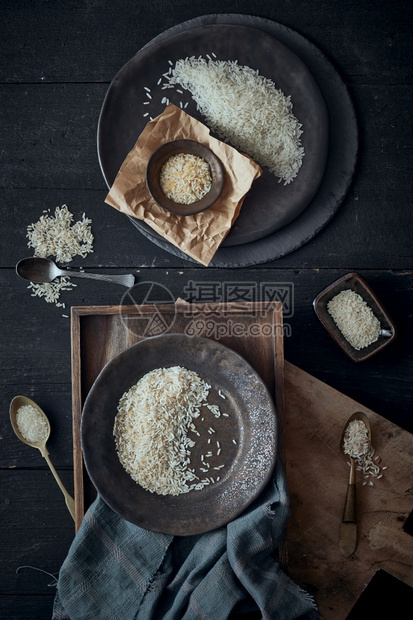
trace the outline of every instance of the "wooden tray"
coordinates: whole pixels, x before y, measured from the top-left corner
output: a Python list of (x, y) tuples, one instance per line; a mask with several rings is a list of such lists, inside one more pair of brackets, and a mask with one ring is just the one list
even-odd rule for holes
[(85, 511), (97, 494), (84, 467), (81, 448), (80, 425), (83, 403), (96, 377), (107, 362), (124, 349), (145, 337), (162, 333), (184, 333), (212, 338), (229, 347), (244, 357), (260, 375), (275, 399), (280, 435), (282, 431), (283, 403), (283, 343), (282, 306), (280, 302), (268, 303), (263, 302), (228, 304), (189, 305), (184, 302), (178, 304), (127, 306), (100, 306), (72, 307), (71, 315), (72, 325), (72, 377), (74, 482), (76, 519), (75, 524), (76, 532), (80, 525)]

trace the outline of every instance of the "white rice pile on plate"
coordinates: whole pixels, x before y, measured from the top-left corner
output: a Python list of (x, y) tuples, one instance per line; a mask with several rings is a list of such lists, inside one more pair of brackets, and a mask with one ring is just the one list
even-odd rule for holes
[(266, 167), (287, 184), (295, 178), (302, 164), (304, 149), (301, 144), (302, 126), (292, 112), (293, 106), (290, 96), (286, 96), (271, 80), (260, 75), (258, 71), (246, 66), (239, 66), (236, 61), (217, 61), (191, 57), (177, 61), (170, 74), (166, 76), (170, 85), (179, 84), (190, 92), (197, 105), (198, 109), (204, 116), (211, 129), (223, 140), (249, 155), (261, 165)]
[(207, 399), (210, 387), (197, 373), (180, 366), (176, 366), (169, 368), (158, 368), (147, 373), (121, 397), (115, 419), (113, 431), (116, 449), (121, 463), (132, 479), (148, 491), (162, 495), (177, 495), (188, 492), (193, 489), (200, 490), (204, 485), (196, 480), (195, 472), (190, 466), (191, 449), (196, 443), (186, 435), (193, 425), (192, 420), (200, 416), (200, 408)]
[[(93, 251), (93, 244), (94, 238), (91, 231), (91, 220), (83, 213), (82, 219), (73, 224), (73, 215), (65, 204), (61, 207), (56, 207), (54, 216), (45, 211), (37, 222), (29, 225), (27, 229), (28, 247), (34, 248), (34, 256), (43, 257), (55, 256), (57, 262), (64, 263), (70, 262), (74, 257), (79, 255), (83, 258)], [(53, 282), (44, 284), (30, 283), (29, 288), (32, 292), (32, 296), (43, 297), (47, 303), (55, 303), (57, 307), (65, 307), (65, 304), (58, 302), (61, 292), (71, 290), (75, 286), (68, 276), (57, 277)]]

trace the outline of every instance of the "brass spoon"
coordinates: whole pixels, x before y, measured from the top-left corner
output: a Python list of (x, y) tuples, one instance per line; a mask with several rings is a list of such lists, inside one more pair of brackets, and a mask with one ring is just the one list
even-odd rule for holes
[[(73, 499), (67, 491), (64, 486), (53, 465), (50, 460), (48, 451), (46, 447), (46, 443), (50, 435), (50, 424), (46, 415), (40, 407), (33, 401), (27, 397), (19, 395), (13, 398), (10, 405), (10, 418), (13, 429), (18, 438), (24, 443), (40, 450), (41, 454), (45, 459), (54, 477), (64, 496), (67, 507), (74, 520), (75, 518), (75, 504)], [(36, 408), (38, 412), (42, 415), (47, 425), (47, 435), (41, 442), (30, 442), (23, 437), (17, 425), (17, 413), (20, 407), (30, 405)]]
[(53, 261), (47, 258), (37, 257), (29, 257), (19, 261), (16, 266), (16, 273), (22, 278), (35, 283), (49, 283), (59, 276), (64, 276), (80, 278), (85, 278), (115, 283), (120, 284), (129, 288), (133, 286), (135, 282), (135, 278), (133, 274), (121, 275), (114, 275), (100, 274), (64, 269), (66, 270), (59, 269)]
[(345, 557), (351, 556), (355, 551), (357, 544), (357, 516), (356, 493), (356, 457), (352, 457), (344, 451), (344, 438), (347, 427), (354, 420), (361, 420), (366, 425), (368, 433), (368, 441), (369, 445), (365, 453), (369, 451), (371, 444), (371, 429), (368, 416), (361, 412), (356, 412), (351, 415), (347, 421), (344, 427), (340, 442), (341, 449), (346, 458), (350, 458), (350, 470), (349, 479), (339, 538), (339, 546), (341, 554)]

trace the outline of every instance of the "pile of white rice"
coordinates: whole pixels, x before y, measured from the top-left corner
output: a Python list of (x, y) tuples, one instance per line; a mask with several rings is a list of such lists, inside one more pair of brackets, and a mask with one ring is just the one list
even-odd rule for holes
[(375, 453), (375, 448), (370, 444), (368, 430), (366, 424), (361, 420), (355, 419), (350, 422), (345, 430), (343, 447), (345, 453), (351, 458), (355, 459), (357, 466), (357, 470), (363, 472), (364, 476), (363, 487), (367, 484), (374, 486), (373, 481), (367, 479), (372, 477), (380, 480), (383, 476), (382, 471), (387, 470), (386, 466), (380, 468), (379, 463), (381, 459)]
[(139, 485), (151, 492), (163, 495), (177, 495), (188, 492), (193, 489), (200, 490), (203, 486), (202, 482), (198, 482), (194, 471), (190, 466), (191, 449), (196, 443), (188, 437), (188, 432), (194, 429), (193, 419), (199, 417), (202, 405), (207, 399), (210, 387), (197, 373), (180, 366), (152, 370), (146, 374), (124, 394), (120, 400), (113, 430), (116, 449), (122, 466)]
[(37, 443), (42, 441), (47, 438), (48, 427), (44, 418), (40, 412), (33, 405), (26, 405), (19, 407), (16, 417), (16, 421), (18, 429), (23, 437), (27, 441), (31, 443)]
[(169, 199), (178, 204), (191, 204), (201, 199), (210, 191), (212, 183), (211, 171), (208, 163), (201, 157), (188, 153), (180, 153), (170, 157), (161, 168), (160, 179), (161, 188), (164, 193)]
[(48, 214), (42, 215), (37, 222), (28, 226), (27, 231), (27, 237), (29, 238), (28, 247), (34, 248), (34, 255), (41, 257), (55, 256), (57, 262), (64, 263), (70, 262), (75, 256), (79, 255), (84, 258), (93, 250), (93, 243), (94, 239), (90, 228), (91, 220), (87, 218), (84, 212), (81, 221), (73, 223), (73, 214), (69, 211), (67, 205), (60, 207), (56, 207), (54, 216)]
[[(66, 204), (61, 207), (56, 207), (54, 217), (46, 210), (37, 222), (29, 225), (27, 229), (28, 247), (34, 248), (34, 256), (43, 257), (54, 256), (57, 262), (68, 263), (76, 256), (80, 256), (84, 258), (93, 251), (93, 244), (94, 238), (91, 231), (91, 220), (83, 213), (82, 219), (73, 224), (74, 216), (69, 210)], [(47, 303), (54, 303), (59, 307), (65, 308), (65, 304), (58, 302), (62, 291), (68, 291), (75, 287), (68, 276), (57, 277), (53, 282), (40, 284), (30, 283), (29, 288), (32, 292), (32, 296), (43, 297)]]
[(355, 419), (350, 422), (345, 430), (344, 439), (344, 452), (351, 457), (355, 459), (365, 455), (369, 451), (370, 444), (367, 426), (365, 424), (362, 420)]
[(342, 291), (331, 299), (327, 305), (327, 309), (340, 331), (353, 348), (357, 350), (363, 349), (376, 341), (379, 337), (381, 330), (380, 322), (375, 316), (372, 310), (359, 294), (349, 288)]
[(287, 184), (295, 178), (302, 164), (304, 152), (300, 139), (302, 126), (292, 112), (293, 107), (290, 96), (286, 96), (271, 80), (260, 75), (258, 71), (246, 66), (239, 66), (236, 61), (222, 61), (192, 57), (177, 61), (171, 72), (164, 76), (167, 80), (166, 87), (177, 84), (188, 90), (197, 104), (198, 109), (204, 116), (208, 125), (221, 139), (230, 143), (236, 148), (246, 153), (261, 165), (266, 167)]

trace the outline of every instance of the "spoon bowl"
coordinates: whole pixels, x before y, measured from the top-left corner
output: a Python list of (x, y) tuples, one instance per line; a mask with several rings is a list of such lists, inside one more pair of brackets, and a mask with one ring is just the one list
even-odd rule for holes
[[(13, 430), (20, 441), (31, 447), (37, 448), (45, 459), (55, 479), (65, 498), (66, 505), (73, 519), (75, 520), (75, 504), (73, 499), (64, 486), (53, 465), (50, 460), (46, 444), (49, 438), (51, 430), (49, 421), (46, 415), (40, 407), (32, 400), (25, 396), (19, 395), (14, 397), (10, 405), (10, 419)], [(26, 439), (22, 434), (17, 423), (17, 413), (22, 406), (32, 406), (40, 413), (47, 426), (47, 432), (45, 438), (37, 442), (32, 442)]]
[(368, 443), (363, 455), (369, 452), (371, 445), (371, 431), (370, 422), (366, 414), (359, 412), (355, 412), (347, 420), (342, 433), (340, 441), (340, 447), (345, 457), (350, 459), (350, 471), (346, 497), (339, 537), (339, 547), (341, 554), (345, 557), (351, 556), (355, 551), (357, 544), (357, 515), (356, 492), (356, 463), (357, 455), (350, 455), (345, 451), (344, 442), (345, 435), (347, 428), (352, 421), (359, 420), (364, 423), (367, 429)]
[(133, 286), (135, 282), (135, 278), (133, 274), (119, 275), (98, 274), (94, 273), (65, 269), (60, 269), (51, 259), (42, 257), (29, 257), (19, 261), (16, 266), (16, 272), (19, 277), (34, 283), (49, 283), (59, 276), (85, 278), (104, 281), (111, 282), (125, 286), (129, 288)]
[(21, 277), (34, 283), (49, 283), (59, 276), (61, 271), (53, 261), (47, 258), (37, 257), (29, 257), (31, 258), (26, 258), (19, 261), (16, 266), (16, 273)]
[(369, 448), (364, 452), (367, 453), (371, 445), (371, 428), (369, 419), (367, 415), (362, 412), (354, 412), (348, 419), (343, 429), (340, 441), (340, 446), (343, 453), (347, 458), (351, 458), (351, 455), (347, 454), (344, 450), (344, 441), (345, 435), (347, 428), (351, 422), (355, 420), (359, 420), (363, 422), (367, 428)]
[[(51, 430), (49, 421), (46, 415), (40, 407), (33, 401), (29, 398), (24, 396), (19, 395), (14, 397), (10, 405), (10, 419), (14, 432), (21, 441), (29, 446), (38, 448), (41, 452), (46, 447), (46, 443), (49, 438)], [(45, 438), (39, 442), (30, 442), (23, 436), (19, 429), (17, 422), (17, 411), (24, 406), (33, 406), (39, 413), (41, 415), (47, 426), (47, 433)]]

